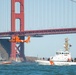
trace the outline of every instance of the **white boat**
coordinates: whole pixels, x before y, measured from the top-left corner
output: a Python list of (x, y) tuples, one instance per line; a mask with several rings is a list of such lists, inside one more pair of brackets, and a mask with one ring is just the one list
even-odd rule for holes
[(62, 50), (56, 52), (55, 56), (49, 58), (51, 59), (48, 60), (44, 60), (46, 59), (40, 60), (35, 60), (35, 62), (41, 65), (76, 65), (76, 62), (73, 60), (70, 52), (69, 49), (71, 46), (68, 42), (68, 37), (67, 39), (66, 37), (64, 46), (65, 50), (64, 51), (60, 51)]

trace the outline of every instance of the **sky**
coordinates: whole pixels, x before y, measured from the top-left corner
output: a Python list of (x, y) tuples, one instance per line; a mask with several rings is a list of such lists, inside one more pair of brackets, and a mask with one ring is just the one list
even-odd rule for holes
[[(24, 0), (24, 5), (25, 3), (24, 9), (25, 17), (24, 15), (25, 19), (25, 28), (23, 29), (28, 30), (38, 30), (45, 29), (62, 28), (75, 28), (76, 26), (76, 3), (71, 0)], [(63, 48), (65, 38), (69, 37), (69, 43), (73, 46), (70, 48), (70, 52), (71, 52), (73, 57), (76, 57), (76, 41), (75, 43), (76, 39), (76, 35), (75, 33), (73, 34), (65, 34), (49, 35), (45, 35), (42, 37), (31, 37), (30, 43), (26, 44), (25, 42), (25, 56), (32, 56), (45, 57), (49, 57), (55, 55), (55, 52), (58, 50), (64, 50), (64, 46)], [(0, 32), (10, 31), (11, 25), (11, 0), (1, 0), (0, 3), (0, 10), (1, 8), (0, 15), (0, 23), (1, 27), (0, 28)], [(16, 21), (16, 31), (19, 31), (19, 21)], [(16, 11), (19, 11), (19, 2), (16, 6)]]

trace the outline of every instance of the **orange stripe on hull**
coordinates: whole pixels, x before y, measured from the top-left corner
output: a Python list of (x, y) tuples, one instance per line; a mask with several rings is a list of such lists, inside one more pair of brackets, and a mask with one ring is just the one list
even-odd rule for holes
[(51, 63), (49, 64), (54, 65), (54, 62), (52, 61), (49, 62)]

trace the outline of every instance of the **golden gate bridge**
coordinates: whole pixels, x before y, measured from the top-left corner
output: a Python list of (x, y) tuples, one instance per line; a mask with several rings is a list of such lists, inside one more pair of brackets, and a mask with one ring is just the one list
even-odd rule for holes
[[(76, 33), (76, 28), (75, 27), (71, 28), (56, 28), (52, 29), (54, 28), (50, 29), (52, 28), (48, 29), (34, 30), (24, 30), (24, 0), (11, 0), (11, 31), (7, 32), (0, 32), (0, 37), (11, 37), (11, 38), (15, 35), (19, 36), (20, 38), (24, 40), (24, 37), (27, 36), (35, 36), (48, 35), (61, 34), (69, 34)], [(18, 50), (20, 54), (19, 55), (20, 58), (24, 60), (25, 60), (24, 51), (24, 43), (19, 43), (18, 47), (17, 44), (18, 43), (12, 43), (11, 41), (11, 49), (10, 47), (11, 51), (9, 57), (11, 60), (16, 60), (16, 58), (17, 50)], [(20, 3), (20, 13), (15, 13), (15, 3), (18, 2)], [(18, 31), (16, 31), (15, 24), (16, 26), (15, 21), (17, 19), (21, 20), (20, 21), (20, 30)]]

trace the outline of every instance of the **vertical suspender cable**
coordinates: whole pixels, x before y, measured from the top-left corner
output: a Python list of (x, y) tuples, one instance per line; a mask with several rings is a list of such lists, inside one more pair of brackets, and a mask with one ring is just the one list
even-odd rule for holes
[(55, 10), (56, 18), (56, 25), (55, 23), (56, 28), (57, 28), (59, 24), (58, 24), (59, 12), (58, 14), (59, 10), (58, 4), (59, 5), (58, 3), (60, 2), (58, 1), (54, 3), (57, 5), (55, 6), (56, 10), (55, 8), (56, 12)]
[(68, 0), (67, 0), (65, 6), (66, 4), (67, 9), (66, 7), (66, 12), (65, 16), (66, 14), (66, 20), (65, 18), (66, 22), (66, 26), (64, 27), (67, 27), (68, 23)]
[[(36, 5), (35, 7), (35, 0), (34, 1), (32, 5), (33, 7), (32, 8), (34, 9), (31, 10), (32, 14), (31, 17), (32, 15), (31, 21), (32, 19), (32, 25), (34, 30), (37, 26), (37, 24), (35, 22), (37, 18), (34, 16), (36, 16), (35, 9)], [(36, 19), (35, 20), (35, 18), (36, 18)]]
[(43, 2), (45, 1), (41, 0), (41, 9), (40, 14), (41, 12), (40, 16), (41, 14), (41, 24), (40, 26), (42, 29), (43, 21), (44, 23), (43, 18)]
[(69, 8), (69, 1), (67, 1), (67, 24), (68, 28), (70, 24), (70, 20), (69, 13), (70, 15), (69, 11), (70, 13)]
[(71, 12), (72, 17), (71, 22), (72, 20), (71, 24), (71, 27), (74, 26), (73, 23), (74, 22), (73, 19), (73, 1), (72, 4), (72, 12), (71, 10), (72, 14)]
[[(7, 2), (4, 0), (5, 3), (4, 8), (4, 20), (5, 20), (4, 24), (5, 30), (4, 30), (6, 33), (7, 29)], [(6, 12), (6, 13), (5, 14), (5, 12)]]
[(51, 0), (51, 25), (52, 29), (54, 24), (53, 23), (53, 13), (54, 15), (53, 10), (53, 1)]
[[(55, 15), (54, 8), (55, 8), (53, 4), (52, 5), (52, 28), (54, 28), (54, 13)], [(53, 0), (52, 3), (54, 3)]]
[[(33, 27), (33, 26), (30, 20), (31, 20), (31, 6), (29, 5), (31, 5), (30, 1), (28, 1), (27, 6), (27, 10), (29, 10), (29, 16), (28, 23), (26, 23), (30, 25), (28, 27), (31, 31), (31, 27)], [(27, 17), (28, 17), (28, 16), (27, 15)]]
[[(64, 24), (63, 21), (64, 18), (63, 17), (64, 12), (63, 9), (63, 4), (64, 6), (63, 0), (62, 0), (61, 5), (62, 12), (61, 13), (61, 28), (62, 28)], [(62, 24), (63, 24), (63, 25), (62, 26)]]
[(56, 10), (55, 3), (56, 0), (54, 0), (54, 12), (53, 10), (54, 14), (54, 20), (53, 18), (54, 28), (55, 28), (56, 19), (56, 15), (55, 10)]
[(57, 21), (56, 12), (57, 6), (56, 8), (57, 3), (56, 5), (56, 0), (55, 0), (54, 7), (55, 7), (54, 10), (54, 15), (55, 13), (54, 18), (54, 29), (56, 26), (57, 29), (57, 27), (56, 24), (57, 26)]
[(3, 29), (2, 32), (6, 31), (5, 30), (5, 26), (6, 28), (5, 23), (5, 18), (6, 18), (5, 14), (6, 10), (5, 12), (5, 5), (4, 7), (5, 1), (3, 0), (3, 6), (2, 4), (3, 8), (3, 12), (1, 13), (3, 13), (2, 17), (3, 15), (2, 21), (3, 19), (2, 24), (2, 28), (0, 29)]
[(7, 28), (6, 26), (6, 32), (8, 32), (8, 26), (9, 28), (8, 23), (8, 17), (9, 19), (8, 12), (9, 14), (8, 9), (9, 11), (8, 4), (9, 6), (8, 1), (6, 1), (7, 6), (6, 7), (6, 24)]
[(46, 15), (45, 20), (46, 20), (45, 23), (46, 21), (45, 26), (45, 30), (48, 26), (48, 8), (47, 3), (48, 5), (48, 0), (46, 0), (45, 4), (46, 2), (46, 7), (45, 11), (47, 13), (45, 13)]
[(51, 8), (50, 6), (51, 14), (50, 13), (51, 17), (50, 16), (51, 20), (50, 18), (51, 24), (50, 22), (51, 26), (50, 25), (51, 29), (53, 24), (52, 15), (52, 0), (51, 1)]
[(50, 21), (51, 21), (50, 18), (51, 18), (50, 15), (51, 11), (50, 13), (50, 4), (51, 6), (50, 1), (48, 1), (47, 6), (48, 6), (47, 9), (48, 10), (47, 17), (48, 21), (47, 19), (47, 28), (49, 28), (51, 26)]
[(29, 4), (28, 8), (29, 6), (28, 10), (29, 8), (29, 21), (28, 19), (30, 30), (31, 30), (33, 26), (31, 20), (31, 2), (28, 1), (28, 6)]
[(63, 24), (62, 24), (64, 29), (65, 27), (66, 29), (65, 24), (65, 12), (66, 14), (65, 9), (65, 0), (63, 0)]
[[(33, 27), (32, 23), (31, 23), (31, 4), (29, 0), (27, 4), (27, 9), (29, 11), (29, 14), (28, 15), (29, 15), (29, 18), (28, 18), (28, 24), (29, 24), (28, 29), (30, 29), (31, 30), (32, 27)], [(28, 13), (28, 12), (27, 13)], [(28, 17), (28, 16), (27, 16)]]
[(58, 25), (61, 29), (62, 19), (62, 14), (61, 16), (62, 12), (62, 7), (61, 9), (62, 5), (62, 3), (63, 2), (59, 1), (59, 25)]
[(39, 9), (39, 2), (41, 1), (38, 0), (38, 6), (37, 7), (38, 11), (37, 22), (38, 24), (36, 25), (40, 26), (40, 20), (39, 22), (40, 17), (38, 16), (40, 16)]
[(60, 12), (59, 6), (60, 8), (59, 1), (59, 0), (58, 0), (57, 4), (58, 2), (57, 13), (57, 28), (59, 24), (60, 27), (60, 23), (58, 22), (60, 22), (59, 17), (60, 19), (59, 15), (60, 17), (59, 10)]
[(64, 22), (63, 18), (64, 20), (63, 14), (64, 16), (64, 0), (62, 0), (61, 5), (62, 9), (61, 7), (62, 11), (61, 16), (61, 28), (63, 28), (64, 24), (63, 20)]
[[(35, 0), (34, 0), (33, 4), (33, 8), (32, 15), (33, 15), (31, 21), (33, 18), (33, 24), (32, 22), (34, 30), (36, 28), (34, 27), (38, 27), (37, 26), (36, 22), (35, 22), (37, 18), (34, 16), (36, 16), (35, 13), (35, 6), (36, 8), (35, 4)], [(36, 18), (36, 19), (35, 20), (35, 18)]]
[[(54, 6), (53, 6), (53, 28), (54, 28), (54, 24), (55, 24), (55, 2), (54, 2)], [(55, 0), (54, 0), (55, 1)]]

